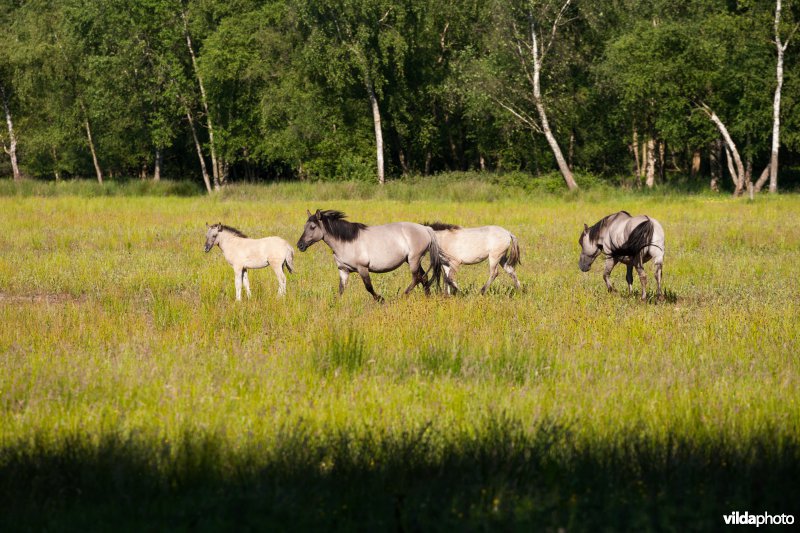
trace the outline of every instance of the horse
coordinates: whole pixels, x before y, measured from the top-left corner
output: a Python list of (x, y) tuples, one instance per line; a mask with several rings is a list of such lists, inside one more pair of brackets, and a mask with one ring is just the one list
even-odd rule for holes
[(663, 301), (662, 286), (662, 270), (665, 251), (665, 243), (664, 230), (658, 221), (645, 215), (633, 216), (624, 210), (604, 217), (590, 228), (584, 223), (584, 229), (579, 239), (581, 250), (579, 265), (581, 271), (588, 272), (594, 260), (601, 254), (606, 256), (603, 278), (610, 293), (614, 291), (610, 278), (611, 271), (619, 261), (627, 266), (626, 280), (628, 284), (629, 293), (633, 293), (633, 269), (636, 268), (642, 288), (641, 298), (646, 301), (646, 288), (647, 278), (643, 265), (652, 259), (654, 263), (655, 276), (657, 283), (657, 299)]
[(448, 293), (459, 290), (454, 278), (457, 270), (462, 264), (471, 265), (481, 263), (488, 258), (489, 270), (489, 278), (481, 290), (483, 295), (500, 272), (497, 266), (502, 266), (512, 279), (517, 289), (521, 287), (515, 271), (514, 267), (520, 263), (520, 251), (517, 238), (511, 232), (499, 226), (486, 226), (471, 228), (463, 228), (457, 225), (435, 222), (431, 223), (425, 222), (424, 225), (430, 227), (435, 231), (439, 245), (447, 260), (447, 264), (443, 265), (446, 289)]
[[(430, 285), (439, 282), (442, 268), (442, 256), (434, 231), (429, 227), (409, 222), (400, 222), (373, 226), (347, 221), (344, 213), (334, 210), (317, 210), (315, 215), (307, 211), (308, 217), (302, 234), (297, 243), (298, 250), (304, 252), (312, 245), (321, 240), (331, 248), (340, 277), (339, 296), (343, 294), (350, 273), (357, 272), (361, 277), (366, 289), (376, 301), (383, 302), (383, 297), (376, 293), (370, 278), (370, 272), (383, 273), (395, 270), (403, 263), (408, 263), (413, 280), (404, 293), (408, 294), (421, 282), (426, 294), (430, 294)], [(429, 253), (431, 266), (430, 271), (432, 276), (430, 281), (420, 263), (425, 253)]]
[(235, 276), (236, 300), (241, 301), (241, 290), (243, 284), (249, 299), (251, 293), (247, 270), (271, 266), (279, 282), (278, 295), (286, 295), (286, 277), (283, 271), (284, 265), (290, 273), (294, 273), (293, 256), (293, 249), (289, 243), (282, 238), (274, 236), (257, 239), (251, 239), (235, 228), (218, 223), (207, 227), (206, 240), (204, 249), (207, 254), (215, 244), (221, 249), (225, 258), (233, 268)]

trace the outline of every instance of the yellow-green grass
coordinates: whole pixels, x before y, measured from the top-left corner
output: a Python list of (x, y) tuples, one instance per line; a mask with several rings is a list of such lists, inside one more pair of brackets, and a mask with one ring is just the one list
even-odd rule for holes
[[(716, 528), (729, 505), (794, 502), (800, 431), (799, 196), (760, 197), (754, 203), (722, 197), (644, 197), (632, 195), (459, 202), (371, 200), (275, 201), (251, 186), (224, 198), (160, 198), (0, 197), (0, 459), (0, 487), (10, 516), (37, 525), (84, 524), (89, 520), (147, 520), (146, 516), (169, 517), (182, 527), (192, 523), (194, 500), (216, 500), (190, 492), (196, 484), (215, 493), (234, 490), (244, 508), (252, 491), (269, 500), (254, 517), (286, 525), (298, 517), (280, 515), (278, 509), (302, 509), (309, 489), (323, 512), (303, 516), (307, 526), (348, 527), (350, 519), (381, 527), (445, 526), (454, 522), (523, 526), (532, 518), (552, 527), (588, 528), (617, 509), (630, 513), (615, 523), (622, 527), (669, 527), (699, 519)], [(205, 224), (220, 221), (255, 237), (278, 235), (294, 244), (301, 233), (307, 209), (336, 208), (362, 223), (439, 220), (470, 226), (498, 223), (518, 236), (522, 250), (519, 294), (502, 273), (486, 296), (478, 294), (487, 274), (486, 265), (461, 268), (459, 296), (400, 295), (410, 278), (407, 268), (372, 278), (386, 304), (374, 303), (355, 274), (341, 299), (332, 254), (322, 242), (295, 256), (296, 273), (289, 276), (288, 295), (279, 299), (271, 270), (250, 271), (253, 299), (235, 303), (233, 274), (218, 248), (203, 254)], [(577, 270), (578, 239), (582, 226), (619, 209), (651, 215), (664, 225), (667, 245), (663, 276), (668, 301), (643, 303), (625, 293), (624, 266), (612, 276), (620, 294), (606, 294), (599, 262), (588, 275)], [(144, 515), (118, 515), (113, 500), (102, 500), (108, 482), (134, 501), (155, 486), (172, 498), (170, 506), (151, 503)], [(410, 481), (396, 481), (410, 471), (448, 493), (440, 502)], [(689, 487), (705, 504), (687, 500), (701, 515), (684, 510), (673, 492)], [(211, 524), (233, 525), (246, 516), (226, 509)], [(674, 472), (694, 472), (702, 479), (675, 485)], [(674, 512), (656, 519), (659, 498), (669, 501)], [(86, 511), (87, 501), (84, 492), (103, 502), (102, 511)], [(277, 478), (292, 480), (282, 493), (269, 484)], [(146, 490), (124, 477), (135, 475), (149, 478)], [(373, 515), (361, 498), (376, 497)], [(77, 468), (96, 472), (86, 480), (74, 472)], [(462, 493), (451, 486), (461, 481), (471, 488)], [(423, 503), (442, 505), (434, 514)], [(352, 485), (371, 488), (362, 495)]]

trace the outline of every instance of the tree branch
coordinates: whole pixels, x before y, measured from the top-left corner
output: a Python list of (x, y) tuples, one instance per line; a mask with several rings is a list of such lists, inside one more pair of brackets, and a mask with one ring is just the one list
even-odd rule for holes
[(491, 99), (514, 116), (524, 124), (533, 130), (539, 133), (542, 133), (542, 129), (535, 120), (525, 113), (514, 109), (511, 105), (507, 104), (500, 99), (492, 96)]

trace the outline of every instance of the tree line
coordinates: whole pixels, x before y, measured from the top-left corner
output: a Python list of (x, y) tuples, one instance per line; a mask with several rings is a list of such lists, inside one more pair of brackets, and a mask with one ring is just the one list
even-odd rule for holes
[(629, 186), (651, 187), (675, 176), (735, 192), (777, 190), (782, 168), (800, 159), (800, 80), (795, 35), (800, 17), (798, 0), (335, 0), (0, 0), (0, 94), (6, 126), (0, 135), (6, 155), (0, 164), (0, 173), (49, 179), (93, 176), (99, 181), (136, 176), (157, 181), (163, 177), (202, 179), (209, 193), (234, 180), (323, 179), (383, 180), (395, 176), (457, 170), (520, 170), (536, 174), (559, 172), (567, 188), (577, 188), (574, 171), (617, 177)]

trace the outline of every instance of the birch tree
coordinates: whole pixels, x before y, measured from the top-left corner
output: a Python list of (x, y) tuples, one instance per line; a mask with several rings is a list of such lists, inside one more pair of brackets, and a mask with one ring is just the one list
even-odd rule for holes
[(9, 156), (11, 161), (13, 177), (14, 181), (21, 181), (21, 175), (17, 155), (17, 140), (13, 125), (13, 121), (10, 109), (9, 100), (9, 95), (5, 86), (4, 82), (0, 81), (0, 98), (2, 98), (2, 102), (8, 134), (8, 146), (4, 141), (3, 146), (4, 150)]
[[(559, 31), (569, 20), (571, 0), (566, 0), (559, 4), (530, 2), (508, 4), (500, 3), (495, 10), (495, 38), (498, 45), (490, 52), (499, 63), (504, 63), (503, 56), (510, 56), (515, 66), (515, 72), (496, 81), (483, 79), (482, 90), (486, 90), (495, 104), (506, 111), (523, 126), (544, 136), (566, 185), (571, 191), (579, 188), (564, 156), (550, 122), (543, 82), (545, 61), (553, 51)], [(495, 68), (493, 75), (499, 75), (499, 69)]]
[(776, 47), (777, 56), (776, 67), (776, 86), (773, 99), (773, 118), (771, 152), (769, 167), (769, 192), (773, 193), (777, 192), (778, 180), (780, 137), (781, 95), (784, 78), (784, 54), (794, 33), (797, 29), (799, 25), (795, 25), (788, 37), (783, 42), (781, 33), (782, 0), (776, 0), (774, 23), (774, 43)]

